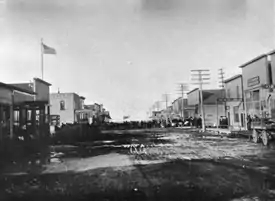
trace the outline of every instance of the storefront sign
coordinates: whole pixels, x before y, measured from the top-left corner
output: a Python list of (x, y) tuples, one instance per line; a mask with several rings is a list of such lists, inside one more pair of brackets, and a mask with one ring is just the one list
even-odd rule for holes
[(248, 79), (247, 83), (248, 87), (252, 87), (256, 85), (260, 84), (260, 78), (261, 77), (258, 76)]

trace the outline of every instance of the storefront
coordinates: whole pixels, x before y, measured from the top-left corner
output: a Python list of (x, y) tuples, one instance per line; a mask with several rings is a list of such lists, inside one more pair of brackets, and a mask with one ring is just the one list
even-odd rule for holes
[(273, 84), (272, 79), (272, 68), (269, 55), (268, 54), (264, 54), (248, 62), (241, 66), (242, 70), (243, 79), (244, 93), (245, 108), (247, 115), (253, 118), (275, 118), (275, 117), (271, 112), (274, 107), (274, 93), (272, 88)]
[(4, 83), (0, 83), (0, 140), (2, 140), (8, 138), (13, 138), (16, 132), (15, 118), (15, 114), (18, 114), (15, 110), (15, 103), (14, 105), (15, 99), (15, 94), (20, 94), (20, 96), (25, 98), (26, 99), (33, 99), (35, 94), (34, 92), (26, 90), (13, 86)]
[(10, 84), (0, 83), (0, 140), (6, 138), (13, 138), (22, 134), (23, 133), (27, 134), (26, 138), (32, 136), (35, 137), (39, 137), (46, 136), (49, 132), (49, 116), (50, 112), (49, 103), (49, 88), (50, 84), (38, 78), (34, 78), (34, 82), (30, 83)]

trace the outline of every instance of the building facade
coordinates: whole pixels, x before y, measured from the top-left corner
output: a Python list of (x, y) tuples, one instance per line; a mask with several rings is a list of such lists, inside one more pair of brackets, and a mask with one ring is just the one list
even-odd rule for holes
[(274, 88), (275, 68), (275, 60), (274, 51), (267, 54), (261, 55), (239, 67), (242, 69), (244, 92), (244, 99), (246, 108), (247, 115), (254, 116), (258, 117), (271, 118), (275, 119), (275, 97)]
[[(217, 99), (222, 97), (224, 92), (224, 91), (220, 89), (216, 89), (214, 90), (203, 90), (203, 101), (204, 105), (205, 123), (206, 126), (216, 126), (219, 122), (219, 118), (226, 115), (225, 112), (225, 105), (221, 103), (217, 102)], [(188, 116), (197, 117), (201, 116), (202, 114), (201, 108), (200, 105), (200, 100), (199, 89), (197, 88), (187, 93), (188, 111)]]
[(229, 126), (231, 126), (234, 128), (239, 128), (244, 129), (245, 127), (245, 110), (243, 98), (243, 79), (241, 74), (234, 76), (224, 81), (224, 85), (226, 94), (226, 101), (224, 102), (226, 106), (226, 110)]
[(60, 123), (72, 123), (77, 122), (81, 118), (81, 114), (76, 112), (78, 110), (82, 110), (83, 107), (84, 109), (84, 102), (85, 98), (78, 95), (79, 94), (73, 93), (51, 93), (50, 96), (51, 111), (51, 115), (59, 115), (60, 119)]
[(187, 100), (186, 98), (182, 99), (182, 97), (181, 97), (177, 99), (172, 102), (173, 113), (175, 116), (184, 118), (188, 117), (188, 113), (187, 108), (188, 105)]
[(49, 132), (49, 92), (51, 84), (48, 83), (38, 78), (34, 78), (32, 83), (25, 83), (7, 84), (1, 83), (0, 86), (0, 136), (10, 136), (12, 139), (14, 135), (19, 135), (23, 132), (21, 132), (24, 126), (29, 134), (35, 137), (41, 137), (47, 135)]

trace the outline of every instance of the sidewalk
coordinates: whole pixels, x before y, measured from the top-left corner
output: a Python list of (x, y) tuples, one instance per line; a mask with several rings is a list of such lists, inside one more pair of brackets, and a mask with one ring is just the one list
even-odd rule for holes
[(233, 135), (239, 135), (248, 137), (248, 136), (252, 134), (252, 131), (247, 131), (247, 130), (232, 128), (234, 129), (224, 128), (226, 129), (222, 128), (207, 128), (206, 131), (217, 134)]

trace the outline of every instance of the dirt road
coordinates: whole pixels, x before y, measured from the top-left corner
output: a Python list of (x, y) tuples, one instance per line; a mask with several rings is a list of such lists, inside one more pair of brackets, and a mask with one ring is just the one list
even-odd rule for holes
[[(51, 151), (56, 155), (46, 163), (39, 162), (39, 171), (33, 172), (30, 167), (26, 168), (7, 167), (0, 180), (0, 200), (49, 200), (196, 200), (200, 201), (205, 200), (217, 201), (228, 200), (275, 200), (275, 149), (273, 145), (266, 147), (248, 142), (248, 139), (233, 138), (224, 138), (207, 134), (200, 134), (177, 129), (172, 130), (159, 129), (157, 130), (113, 131), (103, 134), (107, 136), (105, 140), (91, 143), (83, 143), (72, 146), (66, 145), (51, 147)], [(134, 153), (130, 153), (129, 144), (143, 144), (145, 149), (133, 149)]]

